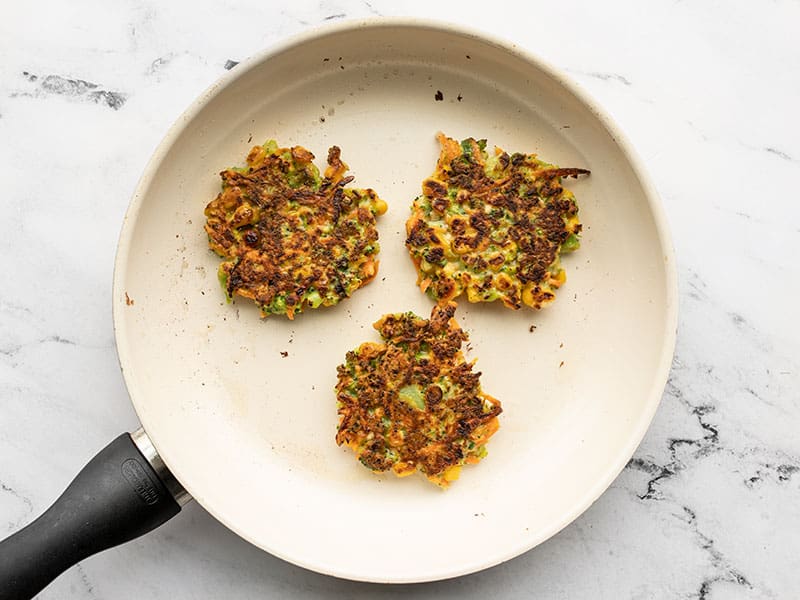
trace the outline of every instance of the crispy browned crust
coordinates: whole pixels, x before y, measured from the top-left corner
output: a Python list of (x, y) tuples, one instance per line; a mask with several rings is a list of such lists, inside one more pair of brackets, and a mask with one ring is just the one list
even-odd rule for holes
[(386, 210), (386, 205), (373, 190), (345, 187), (354, 177), (344, 177), (348, 166), (341, 161), (339, 147), (333, 146), (328, 153), (328, 166), (322, 179), (313, 161), (314, 155), (303, 147), (280, 148), (273, 142), (252, 149), (247, 158), (247, 168), (221, 171), (222, 191), (205, 209), (207, 233), (210, 247), (225, 260), (220, 267), (220, 278), (229, 297), (237, 295), (253, 299), (264, 314), (286, 314), (290, 319), (306, 308), (333, 305), (370, 281), (377, 273), (378, 236), (375, 218)]
[(578, 208), (573, 195), (561, 185), (561, 178), (589, 174), (588, 170), (576, 168), (559, 168), (541, 161), (533, 154), (508, 154), (497, 147), (491, 159), (485, 149), (485, 140), (467, 139), (460, 143), (439, 133), (438, 138), (442, 147), (435, 174), (422, 183), (422, 195), (415, 199), (407, 226), (407, 247), (418, 270), (418, 285), (436, 300), (449, 300), (466, 291), (470, 302), (501, 300), (508, 308), (518, 309), (524, 304), (537, 308), (555, 299), (554, 290), (563, 283), (565, 276), (559, 260), (559, 253), (577, 248), (581, 226), (577, 217)]
[[(338, 382), (336, 388), (340, 420), (336, 441), (353, 449), (362, 463), (374, 471), (391, 471), (401, 476), (420, 470), (433, 482), (445, 487), (455, 478), (461, 465), (476, 462), (485, 455), (485, 444), (498, 428), (497, 416), (501, 413), (500, 402), (481, 391), (480, 374), (472, 371), (472, 363), (465, 362), (460, 348), (467, 338), (453, 317), (457, 304), (452, 302), (434, 306), (429, 321), (410, 313), (384, 315), (375, 325), (385, 343), (364, 343), (357, 349), (347, 353), (346, 362), (338, 367)], [(417, 405), (403, 398), (407, 390), (414, 392)]]

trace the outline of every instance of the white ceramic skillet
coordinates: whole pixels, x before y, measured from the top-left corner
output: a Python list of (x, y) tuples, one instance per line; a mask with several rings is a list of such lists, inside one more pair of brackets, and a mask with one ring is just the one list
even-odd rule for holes
[[(95, 511), (95, 530), (68, 531), (80, 542), (47, 539), (56, 549), (43, 554), (40, 521), (5, 542), (48, 557), (53, 569), (19, 575), (21, 561), (6, 560), (6, 581), (35, 580), (39, 587), (75, 559), (138, 534), (171, 516), (189, 495), (234, 532), (268, 552), (309, 569), (341, 577), (376, 582), (420, 582), (464, 575), (515, 557), (552, 536), (588, 508), (624, 467), (647, 429), (663, 391), (674, 347), (677, 308), (675, 266), (665, 220), (655, 192), (635, 154), (603, 111), (562, 74), (511, 44), (450, 26), (406, 19), (344, 23), (296, 37), (242, 64), (205, 92), (169, 131), (144, 172), (123, 224), (114, 277), (114, 322), (121, 369), (144, 431), (120, 437), (111, 468), (102, 452), (78, 479), (107, 468), (107, 490), (97, 493), (92, 479), (76, 501), (76, 482), (54, 508), (72, 498), (73, 504), (48, 518), (88, 522), (83, 513)], [(419, 477), (401, 479), (372, 474), (333, 441), (337, 422), (333, 385), (346, 351), (378, 336), (370, 325), (384, 313), (411, 310), (426, 317), (433, 303), (415, 287), (415, 272), (404, 246), (404, 223), (423, 178), (432, 172), (439, 151), (434, 135), (441, 130), (453, 138), (481, 137), (509, 151), (537, 152), (550, 163), (591, 169), (591, 177), (566, 182), (578, 198), (584, 229), (581, 249), (563, 260), (568, 276), (554, 304), (538, 312), (460, 302), (457, 317), (468, 332), (485, 390), (502, 401), (501, 428), (489, 444), (489, 456), (444, 492)], [(249, 301), (226, 302), (216, 276), (218, 260), (207, 248), (203, 209), (219, 190), (219, 170), (242, 162), (250, 147), (273, 137), (282, 145), (304, 145), (323, 162), (329, 145), (339, 145), (358, 187), (373, 187), (389, 203), (388, 213), (379, 219), (381, 271), (372, 283), (335, 307), (301, 314), (293, 321), (273, 316), (263, 321)], [(108, 495), (115, 511), (151, 511), (122, 519), (127, 525), (108, 525)], [(136, 448), (158, 467), (153, 472)]]

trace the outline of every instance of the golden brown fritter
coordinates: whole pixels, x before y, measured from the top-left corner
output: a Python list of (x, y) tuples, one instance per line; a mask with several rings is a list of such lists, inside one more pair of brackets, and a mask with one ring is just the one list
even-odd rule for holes
[(384, 316), (373, 325), (380, 333), (385, 343), (366, 342), (346, 355), (346, 362), (338, 367), (338, 382), (336, 388), (340, 421), (336, 443), (350, 447), (365, 466), (377, 472), (390, 470), (399, 476), (409, 475), (419, 470), (431, 481), (445, 488), (457, 478), (463, 464), (476, 463), (486, 455), (485, 444), (500, 426), (497, 417), (502, 411), (499, 401), (482, 392), (479, 380), (481, 373), (472, 372), (473, 364), (465, 362), (460, 348), (467, 338), (453, 317), (457, 304), (449, 302), (434, 307), (429, 321), (409, 312)]
[(219, 270), (219, 276), (229, 298), (236, 294), (254, 300), (264, 315), (285, 313), (290, 320), (306, 308), (334, 305), (374, 278), (378, 268), (377, 254), (379, 250), (376, 217), (386, 212), (386, 203), (371, 189), (358, 189), (345, 187), (354, 177), (344, 176), (349, 167), (340, 160), (340, 148), (330, 147), (323, 179), (313, 161), (314, 155), (303, 147), (278, 148), (277, 143), (271, 140), (262, 146), (255, 146), (247, 157), (247, 168), (222, 170), (222, 192), (205, 208), (206, 226), (210, 247), (224, 259)]
[(438, 133), (441, 149), (435, 173), (422, 184), (422, 194), (414, 200), (411, 216), (407, 222), (407, 247), (418, 270), (418, 285), (436, 301), (453, 299), (465, 291), (470, 302), (489, 302), (500, 299), (508, 308), (518, 309), (524, 304), (538, 309), (555, 299), (555, 291), (566, 279), (560, 264), (560, 254), (578, 249), (581, 226), (578, 220), (578, 208), (573, 194), (561, 186), (561, 178), (589, 173), (586, 169), (560, 168), (543, 162), (534, 154), (508, 154), (497, 147), (491, 157), (485, 150), (486, 140), (465, 139), (461, 143)]

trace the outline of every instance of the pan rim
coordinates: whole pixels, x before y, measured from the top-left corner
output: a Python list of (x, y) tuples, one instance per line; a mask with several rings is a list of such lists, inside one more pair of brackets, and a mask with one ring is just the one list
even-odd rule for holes
[(546, 529), (507, 550), (504, 554), (482, 558), (472, 564), (461, 564), (447, 571), (407, 576), (383, 577), (304, 560), (298, 556), (289, 556), (251, 536), (245, 528), (206, 505), (201, 498), (197, 500), (211, 515), (239, 536), (255, 546), (290, 563), (324, 574), (351, 580), (381, 583), (414, 583), (449, 579), (488, 568), (516, 557), (549, 539), (579, 517), (606, 491), (626, 465), (648, 430), (660, 402), (670, 370), (676, 342), (678, 318), (678, 292), (676, 259), (667, 220), (656, 189), (635, 149), (612, 119), (592, 97), (559, 69), (513, 43), (475, 29), (442, 21), (402, 17), (371, 17), (322, 25), (289, 37), (253, 55), (223, 75), (196, 98), (169, 128), (144, 168), (123, 219), (114, 265), (112, 299), (112, 312), (117, 355), (126, 388), (137, 415), (168, 468), (192, 496), (196, 498), (193, 482), (184, 478), (179, 465), (170, 463), (169, 444), (151, 433), (158, 430), (143, 419), (137, 400), (137, 390), (126, 373), (126, 366), (132, 362), (125, 341), (127, 334), (121, 314), (124, 304), (124, 283), (132, 245), (132, 234), (142, 203), (161, 163), (176, 141), (204, 107), (230, 84), (271, 58), (312, 40), (366, 28), (399, 28), (449, 33), (489, 45), (518, 58), (550, 77), (588, 109), (617, 145), (640, 185), (657, 233), (658, 244), (665, 263), (665, 310), (660, 358), (638, 422), (632, 423), (630, 440), (615, 462), (611, 461), (572, 509)]

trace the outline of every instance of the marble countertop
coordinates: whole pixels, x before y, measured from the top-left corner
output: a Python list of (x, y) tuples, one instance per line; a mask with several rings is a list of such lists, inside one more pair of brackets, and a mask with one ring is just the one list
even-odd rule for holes
[(800, 3), (784, 0), (754, 5), (748, 2), (512, 2), (495, 4), (492, 13), (469, 3), (323, 0), (313, 3), (138, 1), (110, 5), (94, 0), (71, 4), (47, 0), (36, 4), (5, 4), (0, 29), (0, 179), (3, 183), (0, 258), (4, 275), (0, 302), (0, 538), (16, 530), (47, 508), (83, 463), (121, 431), (138, 427), (117, 363), (111, 316), (111, 278), (117, 235), (132, 191), (156, 143), (189, 102), (235, 63), (288, 36), (329, 21), (377, 15), (429, 17), (468, 25), (511, 40), (564, 70), (602, 104), (628, 135), (655, 180), (672, 229), (680, 277), (680, 323), (673, 369), (659, 410), (636, 455), (608, 491), (580, 518), (552, 539), (509, 563), (457, 580), (422, 585), (390, 587), (341, 581), (309, 572), (263, 553), (233, 535), (195, 503), (155, 533), (86, 560), (60, 577), (40, 597), (45, 599), (168, 598), (582, 598), (787, 598), (800, 596), (800, 327), (795, 316), (800, 301), (800, 205), (792, 186), (800, 184), (800, 46), (796, 43)]

